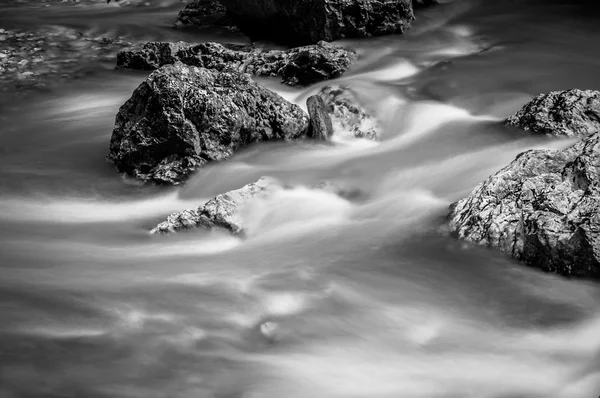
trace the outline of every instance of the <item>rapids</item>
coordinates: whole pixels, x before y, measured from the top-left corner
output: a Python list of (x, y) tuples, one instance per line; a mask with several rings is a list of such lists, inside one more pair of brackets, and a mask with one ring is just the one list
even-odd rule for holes
[[(531, 136), (502, 126), (501, 121), (537, 92), (575, 87), (600, 90), (598, 10), (593, 2), (518, 0), (454, 0), (423, 11), (408, 34), (342, 42), (360, 52), (359, 62), (336, 83), (351, 84), (377, 113), (385, 130), (379, 143), (336, 137), (334, 146), (305, 142), (253, 146), (230, 160), (199, 170), (184, 188), (147, 187), (119, 176), (105, 160), (115, 114), (146, 74), (113, 70), (111, 65), (93, 65), (85, 76), (49, 92), (31, 92), (26, 100), (0, 101), (0, 397), (225, 398), (596, 398), (600, 392), (600, 287), (594, 283), (564, 279), (522, 266), (492, 251), (467, 246), (449, 237), (443, 224), (449, 204), (467, 194), (476, 184), (529, 148), (564, 148), (573, 141)], [(168, 27), (182, 3), (164, 0), (139, 9), (104, 5), (33, 8), (8, 3), (0, 6), (0, 27), (32, 29), (43, 23), (80, 29), (100, 35), (118, 33), (136, 40), (246, 40), (233, 33), (176, 31)], [(147, 232), (171, 212), (196, 206), (216, 194), (240, 187), (264, 175), (275, 176), (293, 187), (247, 207), (243, 215), (249, 236), (243, 241), (219, 232), (198, 231), (170, 236), (151, 236)], [(282, 86), (276, 78), (258, 80), (300, 106), (324, 84), (298, 89)], [(317, 181), (331, 181), (356, 194), (347, 199), (311, 188)]]

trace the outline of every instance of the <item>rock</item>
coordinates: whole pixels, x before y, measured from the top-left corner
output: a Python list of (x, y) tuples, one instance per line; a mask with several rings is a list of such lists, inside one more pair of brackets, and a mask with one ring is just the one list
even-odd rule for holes
[(546, 271), (574, 277), (600, 278), (600, 179), (600, 133), (594, 133), (573, 146), (563, 150), (533, 150), (522, 153), (509, 165), (478, 185), (468, 197), (453, 205), (450, 216), (450, 228), (458, 237), (467, 241), (497, 249), (529, 265)]
[(249, 46), (227, 46), (212, 42), (197, 44), (181, 42), (174, 43), (160, 42), (149, 42), (137, 50), (121, 51), (117, 57), (117, 68), (124, 68), (148, 70), (153, 70), (165, 65), (179, 61), (189, 65), (218, 70), (230, 69), (259, 76), (281, 76), (284, 83), (291, 85), (307, 85), (320, 81), (338, 77), (344, 73), (356, 58), (356, 54), (352, 51), (325, 42), (284, 51), (280, 50), (262, 51)]
[(267, 194), (271, 190), (278, 186), (278, 182), (272, 178), (266, 177), (262, 177), (256, 182), (248, 184), (239, 189), (230, 191), (226, 193), (218, 195), (203, 205), (197, 208), (171, 214), (167, 219), (151, 231), (152, 234), (164, 234), (197, 228), (208, 228), (206, 229), (219, 228), (224, 229), (235, 235), (244, 235), (242, 222), (239, 216), (239, 210), (254, 199)]
[(428, 7), (433, 5), (438, 4), (438, 0), (412, 0), (413, 7), (415, 8), (419, 8)]
[(211, 0), (196, 0), (187, 4), (185, 8), (179, 12), (176, 22), (176, 26), (193, 26), (203, 28), (214, 27), (220, 27), (232, 31), (238, 30), (231, 18), (227, 15), (226, 8), (217, 1)]
[(117, 115), (107, 158), (113, 162), (119, 171), (144, 181), (153, 181), (158, 183), (175, 184), (182, 182), (197, 168), (209, 162), (224, 160), (232, 156), (235, 151), (255, 142), (278, 140), (293, 140), (303, 137), (307, 132), (309, 119), (302, 109), (256, 83), (248, 75), (232, 71), (219, 72), (177, 63), (157, 69), (134, 92), (132, 96), (120, 109)]
[(414, 18), (411, 0), (236, 0), (220, 0), (226, 7), (228, 13), (240, 30), (252, 39), (264, 39), (273, 40), (292, 45), (298, 45), (316, 43), (321, 40), (330, 41), (346, 37), (364, 37), (403, 32)]
[(584, 136), (600, 130), (600, 91), (571, 89), (563, 91), (556, 91), (537, 96), (514, 115), (504, 121), (508, 125), (518, 127), (535, 133), (556, 136)]
[(381, 128), (378, 121), (361, 105), (356, 93), (346, 86), (327, 86), (321, 90), (319, 94), (324, 100), (330, 114), (335, 134), (350, 134), (357, 138), (365, 138), (373, 140), (379, 139)]
[(322, 98), (316, 94), (307, 99), (307, 106), (310, 119), (310, 124), (308, 134), (309, 137), (314, 139), (326, 141), (333, 135), (333, 128), (330, 116), (327, 111), (327, 108)]

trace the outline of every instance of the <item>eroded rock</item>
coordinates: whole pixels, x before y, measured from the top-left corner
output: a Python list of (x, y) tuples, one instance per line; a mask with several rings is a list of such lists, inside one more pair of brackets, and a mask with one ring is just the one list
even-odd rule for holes
[(467, 241), (497, 249), (533, 267), (568, 276), (595, 278), (600, 278), (600, 182), (599, 178), (600, 156), (600, 133), (594, 133), (566, 150), (533, 150), (522, 153), (509, 165), (478, 185), (468, 197), (453, 205), (450, 216), (450, 228), (458, 237)]
[(307, 85), (320, 81), (338, 77), (345, 73), (356, 58), (356, 53), (342, 47), (323, 42), (313, 45), (286, 50), (278, 50), (264, 51), (248, 46), (223, 45), (218, 43), (210, 42), (197, 44), (181, 42), (174, 43), (162, 42), (149, 42), (137, 50), (122, 51), (117, 57), (117, 67), (134, 69), (151, 70), (179, 61), (189, 65), (213, 69), (220, 71), (228, 69), (260, 76), (281, 76), (284, 83), (291, 85)]
[(255, 199), (267, 194), (271, 190), (276, 189), (279, 185), (275, 179), (267, 177), (262, 177), (256, 182), (248, 184), (239, 189), (230, 191), (226, 193), (218, 195), (203, 205), (197, 208), (174, 213), (168, 216), (167, 220), (161, 223), (150, 232), (154, 234), (166, 234), (191, 229), (200, 228), (204, 228), (208, 229), (217, 228), (225, 229), (235, 235), (243, 235), (243, 224), (239, 214), (240, 209)]
[(292, 45), (299, 45), (315, 43), (322, 40), (330, 41), (341, 38), (364, 37), (403, 32), (414, 18), (412, 0), (282, 0), (278, 1), (266, 0), (220, 0), (226, 7), (228, 13), (241, 31), (253, 39), (269, 39)]
[(256, 83), (248, 75), (232, 71), (221, 72), (177, 63), (157, 69), (134, 92), (132, 96), (119, 110), (112, 135), (108, 157), (116, 165), (118, 170), (140, 180), (160, 183), (175, 184), (182, 182), (197, 168), (209, 162), (224, 160), (232, 156), (235, 151), (255, 142), (278, 140), (293, 140), (305, 136), (310, 120), (302, 109)]
[(335, 133), (345, 135), (349, 134), (357, 138), (365, 138), (373, 140), (379, 139), (381, 130), (379, 122), (368, 110), (364, 108), (355, 92), (346, 86), (327, 86), (321, 90), (319, 94), (323, 99), (328, 108), (329, 113), (332, 121), (333, 127)]
[(516, 113), (504, 122), (508, 125), (518, 127), (535, 133), (556, 136), (565, 136), (570, 137), (587, 135), (600, 130), (600, 91), (572, 89), (563, 91), (556, 91), (537, 96)]
[(325, 104), (322, 97), (317, 95), (313, 95), (307, 99), (307, 107), (310, 119), (310, 123), (309, 130), (307, 135), (312, 139), (327, 141), (333, 134), (333, 126)]

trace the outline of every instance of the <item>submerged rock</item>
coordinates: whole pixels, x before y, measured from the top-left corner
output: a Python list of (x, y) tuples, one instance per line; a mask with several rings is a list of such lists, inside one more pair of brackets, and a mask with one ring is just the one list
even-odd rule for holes
[(221, 27), (233, 31), (238, 29), (227, 14), (227, 10), (219, 1), (211, 0), (194, 0), (186, 5), (186, 7), (177, 15), (176, 26), (193, 26), (202, 28), (215, 27)]
[(231, 71), (221, 72), (176, 63), (161, 68), (151, 74), (134, 92), (132, 96), (118, 111), (107, 158), (114, 162), (119, 171), (144, 181), (173, 184), (183, 182), (191, 172), (209, 162), (224, 160), (232, 156), (235, 151), (254, 142), (277, 140), (293, 140), (303, 137), (308, 129), (309, 119), (302, 109), (256, 83), (246, 74)]
[(243, 235), (243, 225), (239, 215), (239, 210), (250, 202), (278, 186), (278, 182), (272, 178), (266, 177), (262, 177), (256, 182), (248, 184), (239, 189), (230, 191), (226, 193), (218, 195), (203, 205), (197, 208), (171, 214), (167, 219), (151, 231), (152, 234), (164, 234), (197, 228), (208, 228), (206, 229), (219, 228), (224, 229), (235, 235)]
[(334, 131), (339, 134), (350, 134), (357, 138), (365, 138), (373, 140), (379, 139), (381, 128), (377, 119), (370, 114), (361, 104), (355, 92), (346, 86), (336, 86), (338, 87), (327, 86), (320, 91), (319, 95), (323, 98), (326, 105), (332, 121)]
[(495, 248), (531, 266), (562, 275), (591, 278), (600, 278), (600, 133), (594, 133), (566, 150), (530, 150), (519, 155), (512, 163), (477, 186), (468, 197), (454, 204), (450, 216), (450, 229), (460, 238), (477, 244)]
[(266, 0), (220, 0), (226, 7), (228, 13), (241, 31), (253, 39), (269, 39), (293, 45), (316, 43), (321, 40), (331, 41), (339, 38), (364, 37), (402, 32), (410, 26), (410, 22), (414, 19), (412, 1), (408, 0), (284, 0), (277, 1)]
[(600, 91), (572, 89), (563, 91), (556, 91), (537, 96), (516, 113), (504, 122), (508, 125), (518, 127), (535, 133), (556, 136), (584, 136), (600, 130)]
[(309, 137), (314, 139), (326, 141), (333, 135), (333, 128), (330, 116), (329, 116), (326, 106), (321, 96), (313, 95), (307, 99), (307, 107), (310, 119), (310, 124), (308, 134)]
[(151, 70), (179, 61), (189, 65), (218, 70), (230, 69), (259, 76), (281, 76), (284, 83), (291, 85), (307, 85), (320, 81), (338, 77), (345, 73), (356, 57), (356, 53), (342, 47), (323, 42), (317, 44), (284, 51), (280, 50), (262, 51), (249, 46), (224, 45), (212, 42), (196, 44), (181, 42), (174, 43), (162, 42), (149, 42), (137, 50), (121, 51), (117, 57), (117, 68), (125, 68)]

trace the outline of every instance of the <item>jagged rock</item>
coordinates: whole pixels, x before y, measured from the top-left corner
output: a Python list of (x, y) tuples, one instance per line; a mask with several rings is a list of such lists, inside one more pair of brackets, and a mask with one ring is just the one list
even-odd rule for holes
[(450, 229), (460, 238), (477, 244), (495, 248), (529, 265), (547, 271), (569, 276), (592, 278), (600, 278), (600, 133), (594, 133), (573, 146), (563, 150), (530, 150), (519, 155), (512, 163), (477, 186), (468, 197), (454, 204), (450, 215)]
[(329, 113), (333, 124), (333, 129), (336, 134), (350, 134), (357, 138), (367, 138), (373, 140), (379, 139), (381, 128), (378, 121), (361, 105), (356, 93), (346, 86), (327, 86), (321, 90), (319, 94), (323, 99), (328, 108)]
[(211, 0), (194, 0), (186, 5), (186, 7), (177, 15), (176, 26), (189, 26), (189, 25), (202, 28), (213, 27), (220, 27), (232, 31), (238, 30), (234, 23), (228, 15), (225, 7), (217, 1)]
[(174, 43), (162, 42), (149, 42), (137, 50), (121, 51), (117, 57), (117, 68), (126, 68), (148, 70), (153, 70), (165, 65), (180, 61), (186, 64), (201, 67), (218, 70), (230, 69), (260, 76), (281, 76), (284, 83), (291, 85), (307, 85), (323, 80), (335, 78), (343, 74), (356, 58), (355, 52), (325, 42), (284, 51), (280, 50), (262, 51), (249, 46), (224, 45), (212, 42), (196, 44), (181, 42)]
[(253, 39), (269, 39), (293, 45), (316, 43), (321, 40), (331, 41), (339, 38), (364, 37), (403, 32), (414, 18), (411, 0), (236, 0), (220, 0), (226, 7), (228, 13), (241, 31)]
[(203, 205), (197, 208), (174, 213), (168, 216), (167, 220), (161, 223), (150, 232), (153, 234), (166, 234), (196, 228), (221, 228), (227, 230), (235, 235), (244, 235), (242, 222), (239, 216), (239, 210), (254, 199), (266, 194), (271, 190), (279, 186), (277, 181), (268, 177), (262, 177), (256, 182), (248, 184), (239, 189), (230, 191), (226, 193), (218, 195)]
[(182, 183), (191, 172), (209, 162), (224, 160), (232, 156), (235, 151), (254, 142), (273, 140), (293, 140), (303, 137), (308, 129), (309, 119), (302, 109), (256, 83), (246, 74), (231, 71), (221, 72), (176, 63), (156, 70), (134, 92), (132, 96), (118, 111), (107, 158), (114, 162), (119, 171), (144, 181), (173, 184)]
[(313, 95), (307, 99), (307, 107), (310, 119), (310, 123), (309, 130), (307, 135), (311, 138), (326, 141), (333, 135), (333, 128), (330, 116), (329, 116), (326, 106), (321, 96)]
[(514, 115), (504, 121), (508, 125), (518, 127), (536, 133), (557, 136), (584, 136), (600, 130), (600, 91), (572, 89), (563, 91), (556, 91), (537, 96)]

